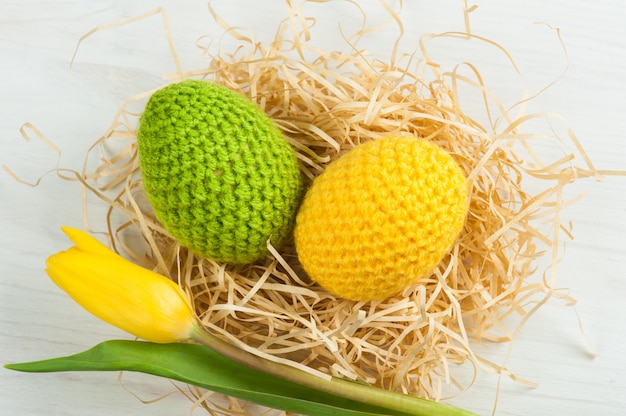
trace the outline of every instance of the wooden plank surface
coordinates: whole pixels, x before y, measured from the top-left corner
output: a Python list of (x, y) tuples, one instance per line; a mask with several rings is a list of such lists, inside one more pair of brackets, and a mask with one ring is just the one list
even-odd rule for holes
[[(163, 75), (175, 72), (161, 19), (156, 17), (115, 29), (99, 32), (84, 41), (71, 70), (68, 65), (80, 37), (95, 27), (136, 16), (162, 5), (167, 11), (183, 68), (193, 70), (207, 64), (194, 44), (198, 37), (209, 34), (218, 43), (223, 30), (213, 21), (204, 2), (167, 0), (138, 2), (65, 0), (48, 2), (4, 0), (0, 3), (0, 162), (30, 182), (57, 166), (79, 169), (89, 146), (105, 131), (123, 99), (164, 84)], [(530, 320), (511, 351), (508, 367), (521, 377), (539, 383), (534, 390), (502, 377), (496, 415), (626, 415), (626, 243), (626, 178), (606, 176), (601, 182), (585, 178), (568, 187), (570, 197), (584, 191), (585, 197), (562, 213), (565, 222), (572, 222), (575, 239), (566, 243), (556, 274), (559, 287), (568, 288), (579, 304), (574, 309), (555, 299)], [(562, 114), (598, 169), (626, 170), (626, 3), (614, 0), (592, 2), (484, 0), (471, 15), (473, 33), (497, 41), (511, 53), (525, 78), (521, 79), (501, 52), (481, 42), (444, 39), (428, 42), (432, 57), (449, 70), (462, 61), (477, 63), (491, 88), (509, 104), (519, 100), (525, 90), (537, 91), (557, 78), (557, 83), (532, 102), (530, 109)], [(86, 314), (50, 282), (43, 270), (45, 257), (68, 246), (58, 227), (64, 225), (83, 227), (80, 189), (76, 185), (47, 174), (36, 189), (22, 185), (0, 170), (0, 359), (3, 363), (30, 360), (74, 353), (107, 339), (130, 337)], [(191, 402), (176, 392), (153, 404), (144, 404), (135, 396), (150, 401), (175, 390), (168, 381), (140, 375), (124, 374), (121, 387), (115, 373), (21, 374), (0, 369), (0, 415), (188, 415)], [(400, 50), (413, 53), (422, 34), (464, 30), (460, 1), (407, 1), (400, 15), (406, 32)], [(249, 28), (257, 38), (268, 40), (274, 35), (277, 23), (286, 15), (282, 1), (212, 1), (213, 7), (231, 24)], [(348, 2), (309, 3), (305, 8), (316, 17), (315, 40), (329, 48), (341, 44), (340, 30), (357, 29), (361, 17)], [(473, 387), (450, 401), (484, 415), (491, 413), (496, 399), (497, 376), (481, 370)], [(34, 124), (61, 149), (60, 157), (38, 140), (23, 141), (18, 131), (26, 121)], [(396, 32), (390, 30), (388, 36), (368, 37), (367, 49), (384, 57)], [(369, 14), (368, 24), (385, 21), (379, 1), (359, 2)], [(507, 346), (486, 349), (495, 361), (503, 359)], [(567, 51), (567, 59), (555, 33), (548, 25), (560, 28)], [(101, 203), (89, 205), (95, 219), (103, 209)], [(590, 358), (590, 349), (597, 351), (597, 359)]]

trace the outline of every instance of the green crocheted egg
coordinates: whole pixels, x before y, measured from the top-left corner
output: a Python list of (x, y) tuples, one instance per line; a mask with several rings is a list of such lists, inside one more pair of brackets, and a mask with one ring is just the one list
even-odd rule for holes
[(144, 187), (156, 216), (181, 244), (198, 254), (217, 261), (240, 264), (253, 262), (262, 258), (267, 254), (266, 244), (269, 239), (274, 247), (280, 246), (292, 231), (296, 211), (299, 205), (302, 187), (301, 177), (294, 152), (267, 115), (246, 98), (226, 88), (207, 81), (188, 80), (162, 88), (152, 95), (141, 117), (137, 138), (139, 159)]

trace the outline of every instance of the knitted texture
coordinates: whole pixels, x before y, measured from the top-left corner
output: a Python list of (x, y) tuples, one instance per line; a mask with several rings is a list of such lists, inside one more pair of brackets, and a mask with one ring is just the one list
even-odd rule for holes
[(259, 260), (267, 254), (266, 245), (268, 239), (276, 248), (283, 243), (292, 230), (296, 211), (299, 205), (302, 186), (298, 164), (294, 153), (279, 130), (265, 114), (248, 99), (221, 86), (206, 81), (188, 80), (162, 88), (152, 95), (141, 117), (137, 139), (142, 178), (147, 195), (157, 217), (171, 234), (183, 245), (199, 255), (222, 262), (243, 264)]
[(427, 275), (442, 259), (456, 239), (464, 224), (468, 208), (468, 192), (464, 174), (448, 153), (430, 142), (410, 137), (395, 137), (375, 140), (358, 146), (329, 165), (325, 171), (315, 179), (305, 197), (296, 219), (295, 242), (301, 264), (310, 277), (334, 295), (352, 300), (367, 300), (380, 299), (393, 295)]

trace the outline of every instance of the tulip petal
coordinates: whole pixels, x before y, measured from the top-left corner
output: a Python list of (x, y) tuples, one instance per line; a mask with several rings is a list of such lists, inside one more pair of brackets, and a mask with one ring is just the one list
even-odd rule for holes
[(198, 322), (190, 304), (189, 299), (176, 283), (165, 277), (135, 264), (115, 253), (84, 232), (74, 229), (64, 228), (65, 232), (76, 245), (67, 250), (50, 256), (46, 261), (47, 267), (46, 271), (52, 280), (56, 284), (85, 309), (99, 318), (140, 338), (155, 342), (174, 342), (188, 339)]
[(103, 244), (94, 238), (82, 231), (74, 228), (64, 226), (60, 229), (69, 237), (71, 241), (75, 243), (77, 248), (82, 251), (95, 254), (106, 255), (117, 255)]

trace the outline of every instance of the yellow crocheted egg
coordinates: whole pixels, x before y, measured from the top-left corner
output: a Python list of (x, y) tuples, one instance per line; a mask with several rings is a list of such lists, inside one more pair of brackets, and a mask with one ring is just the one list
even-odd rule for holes
[(295, 242), (300, 262), (310, 278), (336, 296), (352, 300), (370, 300), (386, 298), (417, 282), (431, 271), (444, 257), (458, 236), (464, 224), (468, 209), (468, 191), (464, 174), (449, 154), (431, 142), (411, 137), (393, 137), (374, 140), (358, 146), (329, 165), (323, 173), (315, 179), (305, 198), (296, 218)]

